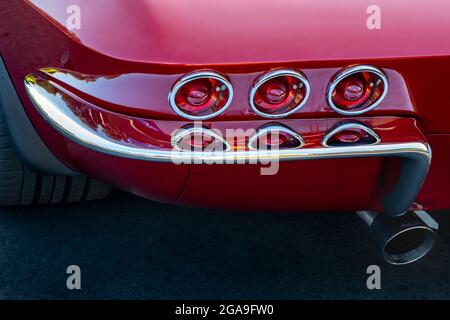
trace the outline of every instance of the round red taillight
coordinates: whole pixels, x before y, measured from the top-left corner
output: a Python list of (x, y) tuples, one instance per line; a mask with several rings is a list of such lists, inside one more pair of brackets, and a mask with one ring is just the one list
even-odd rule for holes
[(224, 112), (231, 102), (233, 95), (232, 85), (226, 77), (214, 72), (206, 71), (200, 71), (188, 75), (179, 80), (174, 86), (169, 96), (169, 102), (176, 113), (185, 118), (193, 120), (202, 120), (211, 118)]
[(383, 100), (387, 93), (388, 87), (388, 83), (386, 75), (380, 70), (371, 66), (354, 66), (343, 70), (334, 77), (330, 86), (328, 94), (328, 102), (331, 108), (340, 114), (349, 115), (361, 114), (373, 109)]
[(250, 104), (254, 112), (264, 117), (271, 118), (277, 118), (286, 116), (295, 112), (305, 104), (308, 98), (310, 90), (309, 84), (305, 76), (299, 72), (291, 70), (286, 70), (273, 70), (263, 75), (256, 80), (250, 91)]

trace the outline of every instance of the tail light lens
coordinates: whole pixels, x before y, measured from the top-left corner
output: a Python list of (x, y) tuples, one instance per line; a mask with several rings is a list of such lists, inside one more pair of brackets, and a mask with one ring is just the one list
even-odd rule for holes
[(366, 126), (360, 123), (354, 122), (346, 123), (340, 124), (329, 132), (323, 139), (322, 144), (327, 147), (334, 147), (354, 145), (370, 145), (377, 144), (381, 141), (379, 137), (373, 130)]
[(286, 116), (295, 112), (305, 104), (309, 96), (310, 90), (309, 84), (305, 76), (299, 72), (291, 70), (286, 70), (274, 70), (263, 75), (256, 80), (250, 91), (250, 104), (254, 112), (266, 118), (277, 118)]
[(169, 102), (174, 111), (182, 117), (193, 120), (202, 120), (214, 117), (224, 112), (231, 102), (233, 95), (233, 89), (229, 80), (224, 76), (214, 72), (206, 71), (200, 71), (188, 75), (180, 79), (174, 86), (169, 96)]
[(182, 128), (175, 133), (172, 138), (172, 145), (175, 150), (182, 151), (204, 151), (207, 147), (211, 152), (212, 150), (219, 151), (228, 151), (232, 148), (227, 141), (223, 137), (212, 130), (206, 128), (200, 127), (194, 127), (190, 127)]
[(298, 149), (304, 146), (304, 141), (302, 137), (298, 134), (285, 126), (271, 124), (262, 127), (258, 130), (256, 134), (250, 137), (248, 145), (250, 150), (256, 150), (261, 149), (266, 150), (279, 149), (277, 150), (288, 149)]
[(371, 66), (355, 66), (343, 70), (334, 77), (330, 86), (328, 94), (328, 102), (331, 108), (340, 114), (349, 115), (361, 114), (373, 109), (383, 100), (387, 93), (388, 87), (388, 83), (386, 75), (380, 70)]

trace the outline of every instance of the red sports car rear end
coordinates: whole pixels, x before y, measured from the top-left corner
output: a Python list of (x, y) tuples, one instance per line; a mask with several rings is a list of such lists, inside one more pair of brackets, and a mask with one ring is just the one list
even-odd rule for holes
[(431, 248), (436, 233), (425, 210), (450, 209), (450, 152), (450, 111), (447, 91), (450, 68), (450, 2), (443, 0), (435, 1), (433, 6), (420, 2), (379, 0), (376, 6), (367, 1), (266, 1), (188, 2), (176, 0), (164, 1), (79, 0), (76, 5), (70, 0), (5, 0), (0, 4), (1, 104), (4, 114), (4, 148), (0, 153), (0, 188), (7, 191), (1, 197), (2, 204), (52, 203), (94, 199), (106, 196), (112, 186), (158, 201), (194, 206), (257, 210), (317, 211), (356, 211), (379, 236), (386, 260), (395, 264), (404, 264), (420, 258)]

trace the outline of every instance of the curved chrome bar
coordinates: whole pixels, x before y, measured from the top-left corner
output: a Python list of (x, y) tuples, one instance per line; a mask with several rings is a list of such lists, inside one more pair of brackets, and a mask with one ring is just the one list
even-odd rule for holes
[(375, 145), (365, 145), (334, 147), (325, 147), (273, 150), (225, 151), (206, 151), (202, 152), (153, 149), (145, 148), (126, 142), (114, 140), (102, 132), (94, 130), (81, 121), (64, 102), (59, 95), (50, 93), (34, 81), (25, 80), (26, 89), (35, 107), (51, 126), (65, 136), (77, 143), (95, 151), (115, 156), (150, 161), (181, 163), (211, 163), (215, 161), (229, 163), (238, 163), (254, 161), (283, 161), (373, 157), (393, 157), (402, 159), (403, 164), (398, 182), (394, 190), (383, 197), (384, 211), (393, 216), (400, 216), (409, 209), (421, 187), (427, 174), (431, 158), (431, 151), (427, 143), (419, 142), (397, 143), (382, 143)]

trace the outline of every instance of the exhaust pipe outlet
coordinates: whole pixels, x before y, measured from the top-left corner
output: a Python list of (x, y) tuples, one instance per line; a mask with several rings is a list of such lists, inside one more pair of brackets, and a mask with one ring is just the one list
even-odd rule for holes
[(369, 227), (374, 234), (382, 250), (382, 255), (386, 262), (395, 265), (403, 265), (411, 263), (420, 259), (426, 255), (432, 248), (434, 244), (436, 236), (435, 230), (427, 224), (421, 215), (425, 215), (434, 222), (430, 216), (425, 212), (421, 211), (420, 216), (414, 212), (408, 212), (399, 217), (391, 217), (377, 212), (363, 211), (356, 213)]

